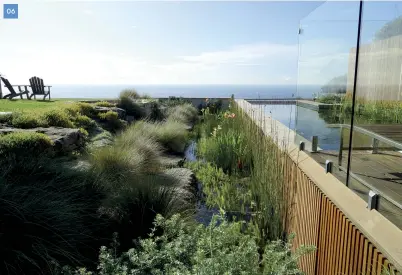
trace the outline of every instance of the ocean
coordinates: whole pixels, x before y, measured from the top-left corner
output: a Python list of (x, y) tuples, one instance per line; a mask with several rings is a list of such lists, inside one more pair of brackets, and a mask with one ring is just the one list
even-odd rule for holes
[(311, 98), (313, 93), (318, 93), (321, 87), (316, 85), (305, 85), (301, 86), (291, 85), (53, 85), (51, 92), (52, 98), (116, 98), (123, 89), (132, 88), (141, 94), (147, 94), (155, 98), (172, 96), (181, 97), (209, 98), (230, 97), (233, 93), (235, 98), (252, 99), (267, 99), (290, 98), (298, 96), (304, 98)]

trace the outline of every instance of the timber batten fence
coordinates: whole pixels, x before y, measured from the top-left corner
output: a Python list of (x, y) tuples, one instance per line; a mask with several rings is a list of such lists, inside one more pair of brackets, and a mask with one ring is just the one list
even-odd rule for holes
[(271, 136), (277, 141), (278, 147), (287, 151), (285, 183), (289, 185), (287, 190), (292, 190), (290, 195), (292, 208), (290, 218), (286, 221), (288, 233), (295, 232), (294, 246), (307, 245), (314, 245), (318, 248), (314, 253), (301, 257), (299, 263), (302, 270), (307, 274), (331, 275), (338, 274), (379, 275), (383, 266), (388, 267), (397, 274), (402, 270), (402, 231), (375, 210), (367, 210), (367, 203), (331, 174), (326, 174), (324, 168), (322, 167), (303, 151), (299, 151), (297, 146), (293, 143), (295, 133), (279, 122), (265, 116), (261, 107), (255, 106), (244, 100), (236, 100), (237, 107), (262, 129), (265, 135)]

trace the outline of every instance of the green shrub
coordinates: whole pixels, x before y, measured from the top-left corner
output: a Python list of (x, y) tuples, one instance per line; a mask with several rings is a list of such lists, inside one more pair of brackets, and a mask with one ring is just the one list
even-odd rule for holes
[(74, 122), (75, 127), (79, 128), (83, 128), (87, 130), (90, 130), (96, 127), (96, 122), (90, 118), (84, 115), (81, 115), (79, 114), (75, 117)]
[(101, 120), (107, 123), (106, 128), (107, 126), (108, 130), (117, 131), (123, 129), (125, 126), (124, 122), (118, 118), (118, 113), (110, 110), (104, 113), (99, 113), (98, 115)]
[(42, 114), (42, 119), (45, 121), (48, 126), (58, 127), (69, 128), (74, 128), (74, 124), (72, 123), (71, 119), (65, 110), (61, 109), (56, 109), (52, 110), (46, 111)]
[(79, 131), (83, 134), (84, 138), (86, 138), (90, 135), (89, 134), (87, 130), (83, 128), (79, 128)]
[(13, 114), (11, 122), (11, 125), (16, 128), (28, 129), (30, 128), (43, 127), (47, 126), (45, 121), (40, 117), (39, 116), (34, 114), (35, 113), (24, 112), (20, 112), (22, 113), (17, 113)]
[(52, 147), (53, 144), (49, 137), (41, 133), (31, 132), (15, 132), (1, 136), (0, 137), (0, 153), (3, 157), (6, 156), (11, 156), (20, 157), (28, 155), (29, 156), (36, 156), (42, 153), (46, 150)]
[(2, 123), (11, 124), (11, 123), (13, 116), (12, 114), (4, 114), (0, 115), (0, 123)]
[(108, 111), (104, 113), (100, 113), (97, 115), (101, 118), (99, 119), (110, 121), (119, 119), (118, 118), (118, 113), (114, 111), (108, 110), (110, 111)]
[(168, 120), (171, 120), (187, 124), (194, 124), (198, 117), (198, 113), (197, 109), (190, 104), (182, 104), (184, 105), (180, 105), (173, 107), (171, 107), (168, 111)]
[(76, 107), (81, 114), (90, 117), (94, 117), (96, 115), (95, 111), (94, 106), (88, 103), (82, 102), (80, 102), (75, 105), (78, 107)]
[(116, 105), (107, 101), (100, 101), (95, 103), (96, 106), (105, 107), (113, 107)]
[(225, 174), (222, 169), (208, 162), (198, 161), (194, 162), (185, 162), (184, 166), (194, 171), (196, 177), (202, 184), (202, 190), (206, 197), (206, 204), (211, 207), (215, 208), (224, 209), (227, 211), (236, 211), (247, 205), (247, 206), (251, 206), (251, 190), (248, 189), (248, 181), (238, 179)]
[[(155, 219), (155, 225), (148, 239), (138, 240), (138, 245), (120, 256), (116, 255), (114, 247), (109, 249), (102, 247), (100, 251), (99, 264), (99, 273), (89, 273), (85, 268), (81, 269), (82, 274), (123, 274), (127, 273), (134, 274), (198, 274), (202, 275), (217, 274), (303, 274), (297, 267), (298, 258), (314, 250), (314, 247), (301, 247), (293, 255), (289, 249), (290, 245), (278, 241), (268, 245), (261, 266), (257, 246), (254, 238), (249, 235), (242, 233), (243, 223), (239, 222), (228, 223), (222, 216), (214, 216), (208, 226), (200, 225), (195, 227), (187, 225), (178, 215), (174, 215), (170, 219), (166, 219), (159, 215)], [(73, 269), (65, 268), (65, 274), (69, 275), (76, 274)], [(162, 230), (163, 235), (159, 236), (154, 233)]]

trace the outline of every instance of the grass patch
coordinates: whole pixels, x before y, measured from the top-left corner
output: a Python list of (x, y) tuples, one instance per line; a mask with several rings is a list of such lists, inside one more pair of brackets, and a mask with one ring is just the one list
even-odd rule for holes
[(173, 153), (183, 153), (188, 140), (188, 133), (185, 125), (182, 123), (174, 121), (158, 122), (150, 122), (140, 121), (129, 127), (128, 132), (136, 132), (140, 133), (145, 137), (154, 138), (157, 142), (161, 144), (165, 151)]

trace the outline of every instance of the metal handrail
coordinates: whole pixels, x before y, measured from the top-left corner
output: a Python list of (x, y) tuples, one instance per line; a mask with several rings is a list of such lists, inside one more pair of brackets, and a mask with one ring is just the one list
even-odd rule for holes
[[(402, 143), (400, 143), (373, 132), (363, 128), (357, 126), (353, 126), (353, 131), (356, 131), (369, 136), (375, 139), (388, 144), (394, 147), (402, 150)], [(350, 129), (351, 128), (350, 125), (346, 124), (330, 124), (326, 126), (332, 128), (346, 128)]]

